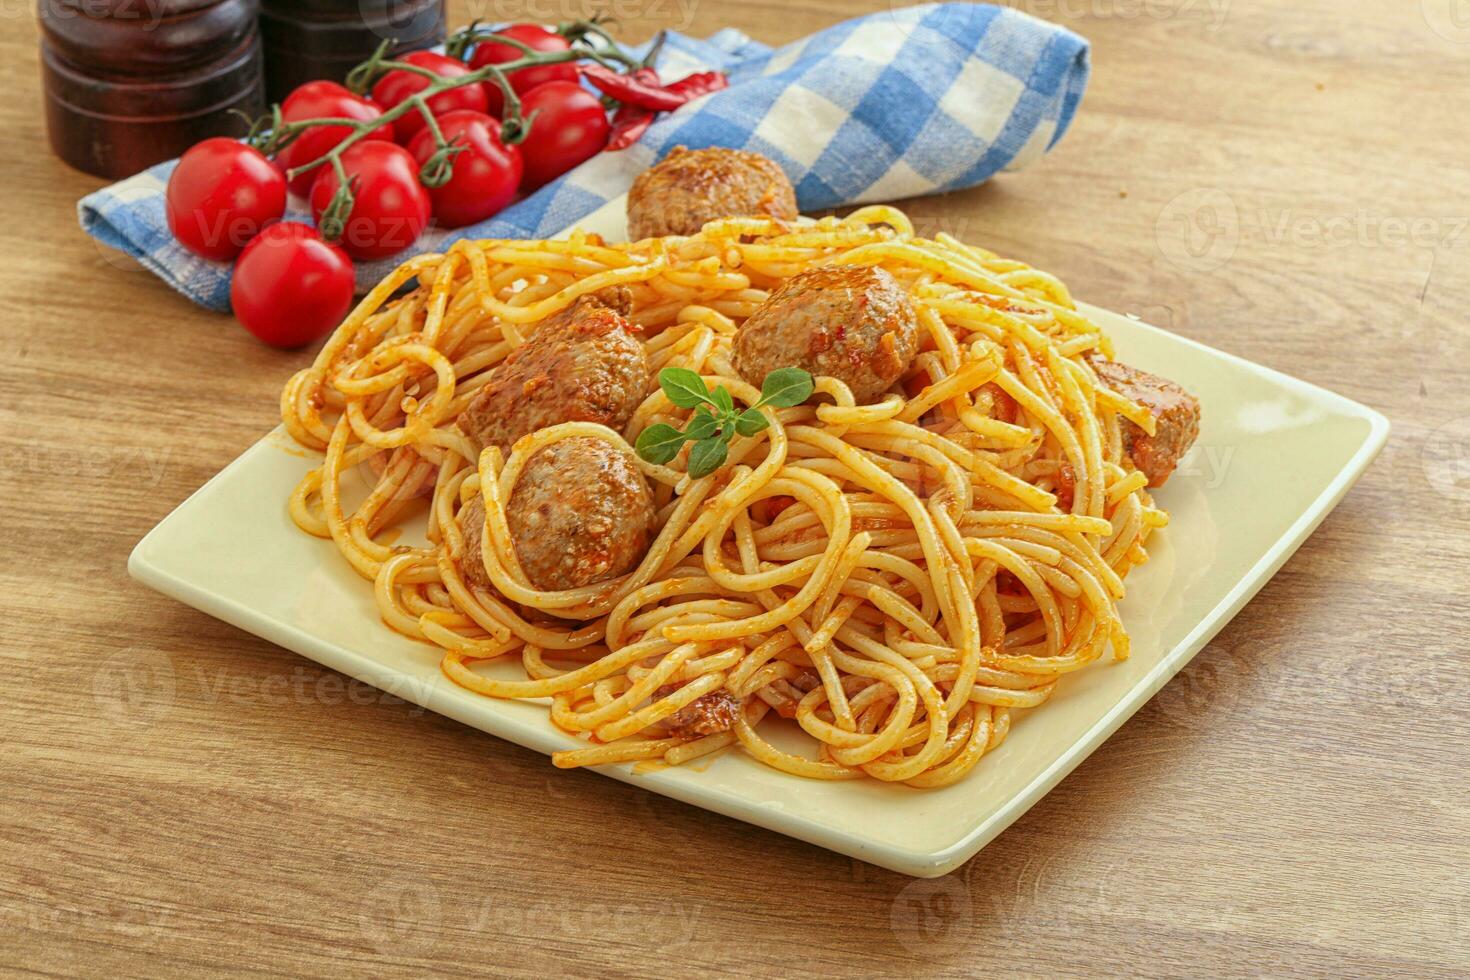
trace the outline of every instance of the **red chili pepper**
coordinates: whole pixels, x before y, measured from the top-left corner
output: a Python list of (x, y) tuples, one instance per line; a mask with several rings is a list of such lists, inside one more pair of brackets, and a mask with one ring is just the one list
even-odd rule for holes
[(651, 110), (628, 105), (623, 105), (617, 110), (612, 118), (610, 136), (605, 151), (617, 151), (625, 149), (638, 141), (651, 125), (654, 120), (656, 113)]
[[(640, 68), (630, 76), (619, 75), (597, 65), (589, 65), (583, 69), (595, 86), (623, 102), (613, 116), (610, 137), (605, 148), (608, 152), (622, 150), (636, 143), (653, 123), (658, 110), (603, 88), (590, 70), (595, 69), (619, 80), (630, 78), (645, 85), (657, 85), (657, 75), (652, 68)], [(659, 91), (664, 94), (677, 97), (679, 104), (728, 87), (728, 79), (722, 72), (709, 71), (693, 74), (670, 84)]]
[(620, 74), (601, 65), (591, 64), (582, 67), (582, 73), (593, 86), (605, 94), (627, 105), (654, 111), (667, 111), (675, 109), (687, 102), (689, 96), (669, 91), (660, 85), (656, 71), (651, 68), (641, 68), (631, 74)]
[(704, 95), (727, 88), (729, 83), (726, 75), (718, 71), (708, 71), (689, 75), (666, 86), (664, 90), (682, 95), (689, 101)]

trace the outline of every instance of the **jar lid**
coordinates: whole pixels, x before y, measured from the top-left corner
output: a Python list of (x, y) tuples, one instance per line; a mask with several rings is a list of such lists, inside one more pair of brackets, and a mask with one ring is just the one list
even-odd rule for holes
[(363, 16), (381, 15), (397, 8), (413, 6), (443, 6), (444, 0), (261, 0), (263, 8), (287, 16), (305, 15), (310, 19), (348, 19)]
[(82, 73), (112, 78), (147, 78), (184, 71), (226, 56), (256, 33), (257, 0), (42, 0), (40, 7), (43, 34), (57, 55)]
[(353, 3), (351, 16), (319, 19), (303, 16), (293, 3), (279, 9), (276, 3), (267, 2), (260, 13), (260, 28), (269, 59), (276, 62), (283, 56), (308, 58), (350, 58), (352, 63), (365, 60), (384, 39), (393, 41), (395, 52), (441, 42), (445, 33), (445, 13), (441, 0), (396, 0), (389, 8), (377, 13), (368, 10), (369, 3)]
[(185, 14), (219, 4), (222, 0), (41, 0), (42, 16), (76, 17), (80, 16), (95, 19), (114, 19), (140, 21), (157, 25), (160, 20)]

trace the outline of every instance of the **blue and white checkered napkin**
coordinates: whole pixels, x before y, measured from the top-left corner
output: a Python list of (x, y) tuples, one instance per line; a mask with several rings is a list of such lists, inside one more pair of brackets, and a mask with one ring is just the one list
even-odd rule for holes
[[(459, 238), (544, 238), (553, 236), (628, 189), (634, 176), (678, 145), (746, 148), (776, 160), (794, 182), (802, 211), (917, 196), (976, 185), (1000, 170), (1023, 167), (1046, 152), (1066, 132), (1088, 79), (1088, 43), (1069, 31), (1010, 9), (981, 4), (950, 3), (905, 7), (854, 19), (775, 50), (727, 28), (704, 41), (671, 34), (658, 67), (665, 80), (716, 67), (728, 73), (732, 85), (659, 119), (636, 145), (624, 151), (601, 154), (484, 223), (451, 231), (430, 231), (406, 253), (357, 267), (359, 289), (366, 290), (413, 253), (441, 250)], [(230, 265), (201, 259), (176, 244), (168, 230), (164, 210), (164, 187), (175, 163), (168, 161), (79, 201), (81, 227), (99, 241), (131, 255), (193, 301), (217, 310), (228, 311)]]

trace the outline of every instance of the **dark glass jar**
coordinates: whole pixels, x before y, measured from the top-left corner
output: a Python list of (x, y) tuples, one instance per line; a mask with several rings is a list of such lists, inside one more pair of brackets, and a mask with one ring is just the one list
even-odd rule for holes
[(255, 117), (265, 109), (260, 43), (257, 26), (258, 0), (40, 0), (41, 58), (49, 136), (55, 153), (69, 164), (92, 175), (121, 178), (178, 155), (196, 142), (215, 135), (243, 135), (247, 126), (231, 109)]
[(446, 14), (444, 0), (261, 0), (260, 29), (265, 46), (267, 93), (271, 102), (283, 101), (290, 91), (304, 82), (325, 79), (341, 82), (352, 67), (368, 58), (385, 38), (395, 42), (390, 51), (395, 55), (440, 44), (446, 37)]

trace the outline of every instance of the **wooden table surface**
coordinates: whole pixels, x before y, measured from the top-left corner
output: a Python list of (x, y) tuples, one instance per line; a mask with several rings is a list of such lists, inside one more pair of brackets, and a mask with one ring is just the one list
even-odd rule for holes
[[(0, 8), (0, 170), (11, 220), (0, 242), (0, 474), (6, 559), (0, 567), (0, 973), (193, 976), (225, 971), (373, 976), (430, 972), (590, 976), (839, 973), (852, 976), (1255, 973), (1462, 975), (1470, 968), (1470, 810), (1467, 787), (1470, 543), (1470, 199), (1466, 177), (1470, 28), (1451, 0), (1023, 0), (1027, 10), (1065, 22), (1093, 41), (1094, 78), (1074, 130), (1042, 164), (973, 191), (907, 204), (928, 232), (946, 230), (1059, 273), (1081, 297), (1333, 389), (1387, 413), (1395, 427), (1385, 454), (1282, 571), (1188, 668), (1063, 783), (965, 867), (945, 879), (920, 883), (585, 772), (556, 772), (544, 757), (393, 700), (134, 584), (124, 569), (132, 545), (173, 507), (275, 423), (278, 385), (310, 355), (274, 352), (82, 236), (74, 200), (100, 184), (53, 160), (44, 141), (31, 4)], [(729, 24), (778, 43), (880, 5), (841, 0), (628, 0), (613, 4), (631, 38), (665, 25), (702, 35)], [(455, 3), (455, 17), (516, 15), (520, 5)], [(565, 0), (552, 15), (600, 6)]]

